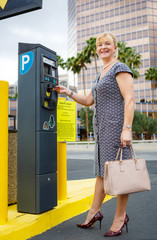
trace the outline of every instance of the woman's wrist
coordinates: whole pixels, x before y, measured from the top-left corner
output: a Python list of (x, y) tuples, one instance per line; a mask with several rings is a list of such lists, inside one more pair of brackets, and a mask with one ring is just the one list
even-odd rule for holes
[(71, 98), (72, 97), (74, 92), (71, 90), (69, 88), (66, 94), (67, 96)]
[(71, 99), (73, 95), (73, 92), (72, 90), (69, 96)]
[(71, 92), (71, 90), (67, 88), (66, 95), (69, 96), (70, 96)]
[(123, 125), (123, 130), (127, 130), (127, 131), (131, 132), (132, 128), (130, 125)]

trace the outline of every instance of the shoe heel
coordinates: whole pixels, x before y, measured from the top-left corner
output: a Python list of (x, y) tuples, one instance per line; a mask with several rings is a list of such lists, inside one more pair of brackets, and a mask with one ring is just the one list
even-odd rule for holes
[(128, 226), (126, 222), (126, 231), (128, 234)]
[(102, 219), (100, 219), (99, 222), (100, 224), (99, 225), (101, 231), (101, 223)]

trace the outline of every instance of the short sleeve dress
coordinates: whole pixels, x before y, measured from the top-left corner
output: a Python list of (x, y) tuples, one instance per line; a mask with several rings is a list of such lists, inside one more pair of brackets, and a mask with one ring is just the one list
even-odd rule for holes
[[(126, 64), (120, 62), (116, 62), (111, 68), (103, 77), (99, 82), (100, 74), (97, 75), (94, 85), (92, 87), (92, 94), (94, 98), (95, 106), (93, 118), (93, 122), (95, 141), (95, 157), (94, 172), (96, 176), (104, 177), (104, 167), (105, 161), (110, 161), (115, 159), (118, 149), (114, 146), (119, 146), (121, 143), (120, 139), (123, 126), (124, 118), (124, 100), (116, 80), (116, 75), (120, 72), (128, 72), (133, 76), (132, 72)], [(123, 159), (129, 159), (129, 150), (127, 149), (123, 151)]]

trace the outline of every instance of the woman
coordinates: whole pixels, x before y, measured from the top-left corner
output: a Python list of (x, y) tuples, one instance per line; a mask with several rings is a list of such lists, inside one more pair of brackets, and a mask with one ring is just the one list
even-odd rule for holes
[[(110, 161), (115, 159), (117, 152), (115, 145), (121, 145), (125, 146), (131, 144), (131, 128), (133, 119), (134, 111), (133, 86), (132, 72), (125, 64), (120, 62), (117, 60), (118, 50), (116, 39), (111, 33), (105, 33), (98, 36), (96, 42), (97, 52), (103, 63), (103, 68), (100, 74), (96, 77), (96, 80), (88, 96), (82, 96), (62, 86), (58, 86), (54, 89), (60, 94), (66, 94), (81, 105), (88, 106), (95, 104), (95, 111), (93, 120), (95, 136), (95, 175), (97, 176), (96, 180), (94, 196), (92, 205), (88, 213), (86, 220), (83, 224), (79, 224), (76, 226), (83, 228), (91, 228), (97, 220), (100, 222), (100, 228), (103, 216), (100, 211), (101, 206), (105, 197), (105, 194), (103, 186), (104, 166), (105, 161)], [(110, 237), (119, 235), (122, 233), (122, 229), (126, 224), (126, 230), (129, 219), (126, 213), (126, 208), (129, 196), (128, 194), (117, 196), (117, 207), (114, 219), (110, 230), (103, 236)], [(125, 150), (123, 155), (123, 159), (129, 158), (129, 151)]]

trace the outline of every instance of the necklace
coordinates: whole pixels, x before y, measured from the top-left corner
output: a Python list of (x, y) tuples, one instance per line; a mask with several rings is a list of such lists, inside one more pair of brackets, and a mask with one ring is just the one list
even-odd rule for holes
[(116, 61), (118, 60), (116, 59), (107, 65), (103, 67), (105, 69), (109, 66)]

